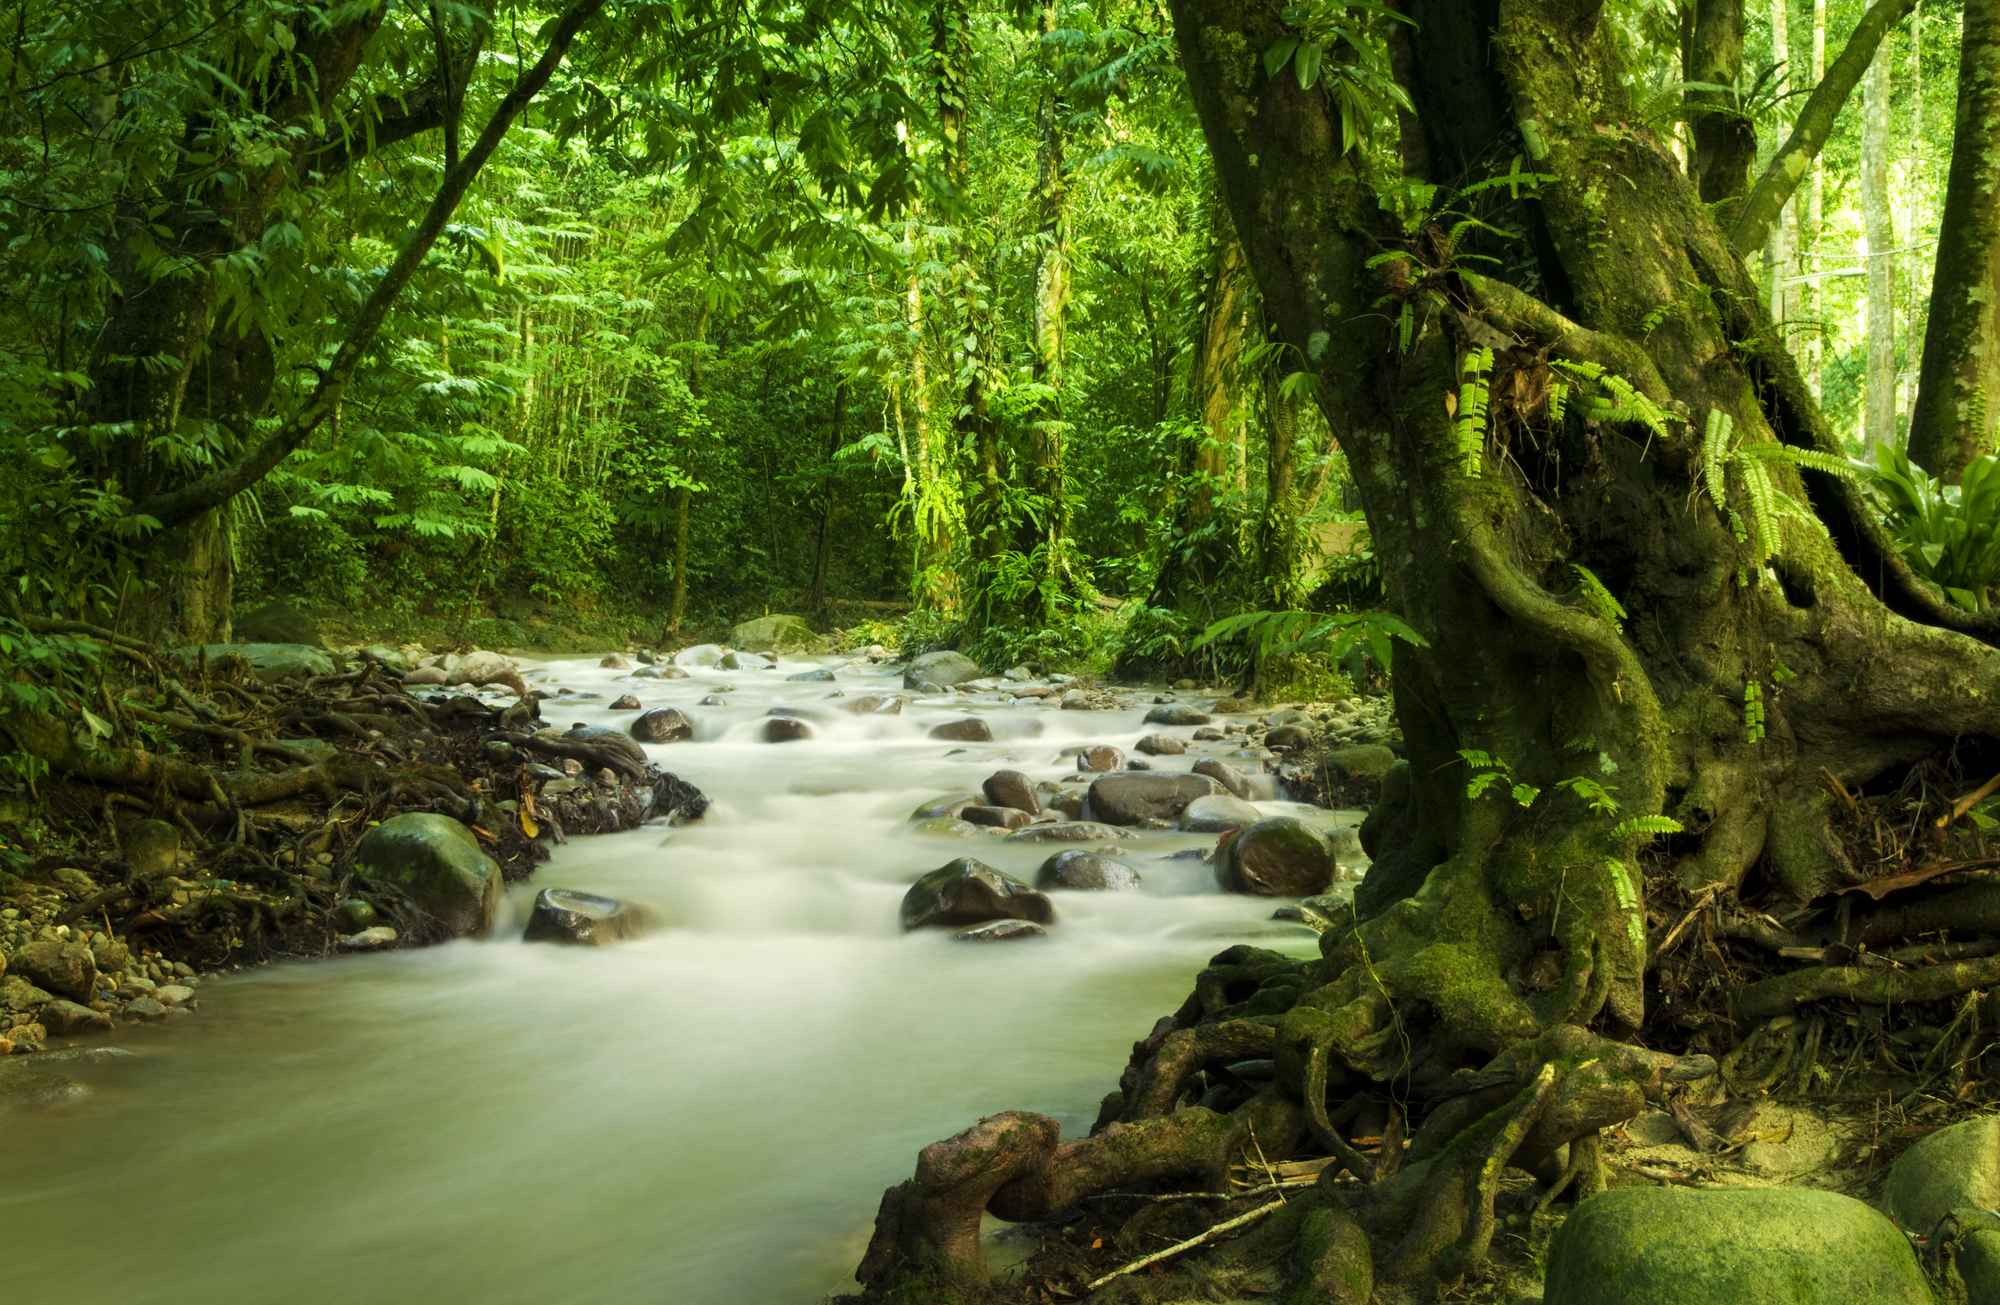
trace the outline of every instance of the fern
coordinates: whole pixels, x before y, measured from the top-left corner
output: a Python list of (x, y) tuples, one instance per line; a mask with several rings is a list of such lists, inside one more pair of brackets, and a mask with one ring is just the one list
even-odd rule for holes
[[(1761, 584), (1768, 560), (1782, 551), (1781, 527), (1791, 521), (1825, 536), (1826, 526), (1802, 503), (1777, 486), (1770, 464), (1785, 463), (1851, 479), (1855, 469), (1844, 459), (1820, 450), (1794, 447), (1774, 441), (1752, 441), (1731, 448), (1733, 420), (1727, 413), (1711, 408), (1704, 431), (1703, 468), (1705, 487), (1718, 513), (1727, 519), (1737, 543), (1750, 545), (1754, 566), (1738, 570), (1739, 585), (1750, 584), (1752, 573)], [(1747, 517), (1729, 503), (1728, 476), (1733, 467), (1748, 513)]]
[[(1594, 362), (1557, 359), (1551, 362), (1551, 368), (1571, 377), (1581, 391), (1601, 390), (1606, 393), (1584, 393), (1582, 399), (1590, 419), (1603, 423), (1640, 424), (1663, 439), (1669, 437), (1668, 422), (1677, 420), (1625, 378)], [(1556, 400), (1552, 386), (1549, 412), (1553, 420), (1560, 421), (1564, 404)]]
[[(1728, 458), (1728, 441), (1734, 419), (1720, 410), (1711, 408), (1705, 427), (1703, 454), (1705, 479), (1710, 496), (1719, 513), (1733, 513), (1728, 505), (1726, 487), (1726, 469)], [(1738, 530), (1738, 538), (1742, 539), (1742, 532)]]
[(1684, 832), (1684, 827), (1675, 819), (1662, 815), (1641, 815), (1630, 817), (1613, 827), (1610, 837), (1617, 839)]
[(1743, 700), (1743, 710), (1747, 741), (1754, 743), (1761, 741), (1765, 734), (1765, 711), (1761, 683), (1753, 679), (1746, 683)]
[(1622, 622), (1629, 614), (1589, 568), (1572, 562), (1572, 568), (1578, 575), (1584, 600), (1594, 613), (1617, 631), (1622, 632)]
[(1606, 785), (1587, 776), (1578, 776), (1558, 782), (1558, 787), (1568, 790), (1589, 804), (1593, 812), (1613, 817), (1618, 813), (1619, 805), (1615, 798), (1616, 786)]
[(1494, 363), (1492, 349), (1483, 347), (1467, 355), (1462, 368), (1463, 373), (1456, 404), (1456, 441), (1465, 474), (1469, 479), (1479, 477), (1484, 444), (1488, 399), (1486, 380)]

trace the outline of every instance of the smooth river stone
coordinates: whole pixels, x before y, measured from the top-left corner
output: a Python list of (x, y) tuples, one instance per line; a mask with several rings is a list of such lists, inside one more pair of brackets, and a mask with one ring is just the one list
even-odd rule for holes
[(1039, 924), (1027, 920), (1009, 919), (988, 922), (953, 935), (953, 941), (974, 942), (993, 942), (1045, 936), (1047, 931)]
[(1251, 795), (1251, 786), (1242, 772), (1222, 761), (1211, 758), (1202, 760), (1192, 767), (1192, 773), (1206, 776), (1215, 780), (1232, 796), (1247, 800)]
[(929, 737), (941, 740), (963, 742), (989, 742), (993, 737), (990, 725), (983, 718), (971, 717), (964, 719), (947, 722), (934, 727), (929, 732)]
[(1030, 825), (1007, 834), (1007, 842), (1066, 842), (1111, 841), (1119, 837), (1119, 831), (1101, 823), (1078, 820)]
[(1178, 726), (1197, 726), (1210, 724), (1211, 717), (1205, 712), (1188, 704), (1173, 703), (1155, 707), (1144, 716), (1145, 723)]
[(1194, 799), (1217, 792), (1217, 782), (1206, 776), (1187, 774), (1141, 774), (1128, 772), (1104, 776), (1091, 783), (1088, 794), (1088, 810), (1093, 818), (1117, 825), (1142, 826), (1149, 820), (1173, 821)]
[(1026, 826), (1032, 819), (1030, 813), (1016, 808), (994, 805), (966, 806), (960, 813), (960, 818), (975, 824), (1014, 830)]
[(1142, 737), (1135, 745), (1138, 751), (1153, 756), (1185, 754), (1186, 749), (1185, 744), (1177, 737), (1161, 732), (1156, 732)]
[(1015, 808), (1032, 814), (1039, 814), (1042, 809), (1041, 797), (1033, 781), (1021, 772), (1010, 770), (1001, 770), (988, 777), (983, 786), (985, 796), (991, 805)]
[(643, 910), (631, 903), (577, 891), (550, 888), (538, 893), (523, 939), (530, 942), (541, 941), (591, 946), (601, 946), (639, 936), (643, 932), (645, 921)]
[(1305, 897), (1323, 892), (1338, 873), (1331, 843), (1313, 827), (1291, 816), (1268, 817), (1241, 830), (1216, 856), (1217, 880), (1226, 891), (1273, 897)]
[(1137, 871), (1125, 863), (1100, 853), (1071, 850), (1053, 855), (1041, 866), (1036, 879), (1036, 887), (1044, 890), (1105, 891), (1135, 888), (1141, 883)]
[(906, 930), (928, 927), (960, 927), (1004, 919), (1026, 920), (1043, 925), (1055, 922), (1055, 912), (1048, 898), (1028, 885), (974, 859), (962, 856), (921, 877), (908, 891), (902, 903), (901, 922)]

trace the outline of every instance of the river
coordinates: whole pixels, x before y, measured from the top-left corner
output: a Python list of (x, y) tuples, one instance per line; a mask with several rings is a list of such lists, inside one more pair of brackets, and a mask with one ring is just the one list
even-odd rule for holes
[[(81, 1071), (88, 1096), (0, 1122), (0, 1275), (6, 1299), (30, 1305), (386, 1305), (479, 1302), (483, 1305), (806, 1305), (851, 1283), (882, 1189), (909, 1176), (918, 1149), (1000, 1109), (1029, 1108), (1059, 1118), (1067, 1136), (1087, 1129), (1134, 1041), (1181, 1002), (1206, 957), (1246, 938), (1306, 956), (1313, 936), (1270, 918), (1273, 901), (1221, 894), (1202, 861), (1164, 858), (1213, 836), (1135, 832), (1119, 839), (1145, 880), (1137, 892), (1056, 894), (1059, 922), (1046, 938), (980, 946), (898, 929), (897, 904), (916, 875), (967, 853), (1027, 880), (1055, 847), (917, 836), (907, 817), (924, 800), (976, 789), (998, 767), (1059, 779), (1064, 744), (1137, 741), (1150, 693), (1131, 711), (1064, 711), (975, 695), (1000, 741), (966, 745), (927, 738), (928, 727), (966, 715), (967, 701), (922, 700), (898, 716), (854, 717), (819, 699), (899, 688), (895, 668), (844, 668), (836, 685), (782, 679), (833, 659), (787, 659), (776, 672), (698, 670), (689, 680), (635, 680), (586, 660), (523, 664), (547, 684), (603, 696), (543, 704), (550, 723), (627, 724), (636, 713), (608, 710), (618, 693), (684, 709), (699, 727), (695, 741), (649, 747), (655, 760), (699, 785), (715, 802), (702, 822), (571, 841), (511, 896), (493, 936), (428, 949), (270, 966), (205, 981), (197, 1018), (116, 1034), (133, 1056)], [(521, 943), (520, 926), (537, 887), (583, 889), (644, 902), (666, 925), (643, 939), (603, 950)], [(829, 710), (811, 740), (765, 744), (756, 722), (780, 703)], [(1211, 743), (1155, 764), (1178, 770), (1228, 748)], [(1270, 800), (1259, 807), (1332, 824), (1335, 814)], [(695, 705), (722, 682), (737, 686), (721, 707)]]

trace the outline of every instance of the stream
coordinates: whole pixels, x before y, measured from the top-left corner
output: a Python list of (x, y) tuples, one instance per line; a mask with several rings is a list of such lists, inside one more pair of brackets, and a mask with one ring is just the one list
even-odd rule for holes
[[(898, 716), (852, 716), (824, 697), (897, 691), (900, 669), (787, 657), (776, 671), (695, 670), (688, 680), (634, 679), (588, 659), (521, 663), (531, 680), (601, 697), (543, 703), (546, 722), (627, 725), (637, 712), (608, 710), (619, 693), (688, 713), (697, 739), (647, 748), (657, 762), (702, 787), (715, 804), (703, 821), (570, 841), (510, 896), (493, 935), (428, 949), (282, 964), (206, 980), (196, 1019), (119, 1029), (113, 1043), (136, 1054), (75, 1072), (88, 1096), (0, 1120), (0, 1240), (6, 1299), (43, 1305), (474, 1302), (484, 1305), (806, 1305), (851, 1283), (882, 1189), (910, 1176), (918, 1149), (1003, 1108), (1035, 1109), (1085, 1132), (1137, 1039), (1178, 1006), (1206, 958), (1237, 940), (1313, 955), (1313, 934), (1271, 919), (1273, 900), (1223, 895), (1204, 861), (1169, 854), (1214, 843), (1213, 835), (1130, 831), (1119, 840), (1145, 881), (1136, 892), (1053, 894), (1060, 918), (1047, 937), (981, 946), (898, 928), (898, 903), (913, 878), (967, 854), (1031, 882), (1045, 857), (1079, 844), (1010, 844), (915, 835), (908, 817), (924, 801), (969, 792), (1003, 765), (1043, 781), (1072, 773), (1062, 746), (1107, 741), (1132, 751), (1153, 693), (1135, 692), (1132, 710), (1066, 711), (987, 694), (919, 700)], [(519, 941), (533, 893), (544, 886), (587, 890), (644, 903), (665, 925), (639, 941), (596, 950)], [(776, 704), (825, 709), (811, 740), (762, 743), (760, 718)], [(969, 708), (992, 722), (995, 743), (931, 740), (926, 730)], [(1151, 760), (1163, 771), (1230, 754), (1232, 741)], [(1359, 818), (1276, 800), (1257, 805), (1325, 825)], [(837, 684), (785, 681), (787, 672), (841, 665)], [(727, 682), (724, 706), (695, 705)]]

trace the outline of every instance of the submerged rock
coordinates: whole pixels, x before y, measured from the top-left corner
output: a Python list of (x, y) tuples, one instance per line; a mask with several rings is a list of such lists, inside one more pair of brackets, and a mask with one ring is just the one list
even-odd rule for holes
[(602, 658), (599, 663), (600, 668), (623, 670), (629, 670), (633, 668), (633, 663), (620, 654), (614, 653)]
[(973, 662), (959, 653), (951, 651), (939, 651), (921, 655), (913, 659), (905, 670), (903, 683), (906, 690), (918, 692), (934, 692), (950, 688), (980, 677), (980, 668)]
[(773, 716), (765, 721), (762, 732), (763, 740), (770, 743), (807, 740), (813, 736), (812, 726), (805, 720), (790, 716)]
[(1093, 821), (1077, 820), (1029, 825), (1006, 835), (1009, 842), (1064, 842), (1111, 841), (1119, 837), (1119, 831), (1104, 824)]
[(1309, 824), (1290, 816), (1267, 817), (1241, 830), (1217, 855), (1217, 880), (1226, 891), (1276, 897), (1305, 897), (1323, 892), (1338, 872), (1330, 842)]
[(878, 715), (899, 715), (909, 698), (898, 694), (884, 695), (873, 694), (857, 697), (843, 704), (844, 709), (859, 715), (871, 714)]
[(641, 708), (642, 704), (634, 695), (626, 694), (613, 701), (610, 705), (611, 710), (637, 710)]
[(987, 836), (989, 828), (966, 821), (955, 814), (923, 819), (914, 826), (914, 832), (931, 836), (959, 838), (978, 838)]
[(523, 936), (525, 942), (543, 941), (592, 946), (600, 946), (640, 936), (645, 926), (645, 913), (633, 903), (571, 890), (551, 888), (539, 892)]
[(910, 889), (902, 902), (901, 919), (905, 930), (927, 927), (959, 927), (1003, 919), (1025, 920), (1040, 924), (1053, 924), (1056, 915), (1048, 898), (1027, 885), (970, 857), (961, 857), (922, 876)]
[(1231, 795), (1218, 793), (1200, 797), (1189, 803), (1182, 813), (1179, 827), (1190, 832), (1219, 833), (1253, 824), (1262, 818), (1261, 813), (1249, 803)]
[(1174, 820), (1193, 800), (1217, 792), (1217, 784), (1209, 777), (1191, 774), (1127, 773), (1107, 775), (1092, 782), (1088, 791), (1087, 808), (1092, 818), (1119, 825), (1139, 826), (1148, 820)]
[(722, 669), (735, 670), (768, 670), (775, 668), (775, 662), (759, 654), (742, 651), (732, 650), (724, 654), (719, 664)]
[(453, 935), (484, 934), (491, 926), (500, 900), (502, 877), (498, 865), (482, 851), (475, 836), (461, 822), (442, 815), (414, 812), (391, 817), (363, 838), (354, 851), (355, 869), (362, 875), (400, 888), (421, 911), (438, 919)]
[(986, 720), (976, 717), (969, 717), (959, 720), (946, 722), (932, 728), (928, 733), (930, 738), (960, 742), (989, 742), (993, 737), (991, 727)]
[(970, 795), (942, 799), (922, 805), (912, 814), (911, 819), (920, 821), (944, 817), (956, 818), (968, 807), (980, 805), (980, 797)]
[(1581, 1201), (1557, 1230), (1549, 1245), (1544, 1305), (1835, 1305), (1864, 1301), (1874, 1305), (1929, 1305), (1933, 1297), (1907, 1239), (1888, 1219), (1855, 1198), (1813, 1189), (1697, 1189), (1645, 1186), (1613, 1189)]
[(1072, 850), (1056, 854), (1043, 863), (1037, 874), (1035, 887), (1046, 890), (1105, 891), (1137, 888), (1141, 877), (1130, 865), (1101, 853)]
[(786, 678), (787, 682), (827, 682), (836, 680), (835, 672), (830, 669), (821, 668), (789, 674)]
[(1040, 924), (1018, 919), (995, 920), (952, 935), (954, 941), (973, 942), (992, 942), (1046, 936), (1046, 929)]
[(975, 824), (1013, 830), (1026, 826), (1032, 819), (1030, 813), (1016, 808), (996, 805), (971, 805), (961, 809), (960, 818)]
[(677, 667), (686, 668), (714, 667), (721, 661), (725, 650), (718, 644), (699, 644), (680, 650), (673, 655), (672, 664)]

